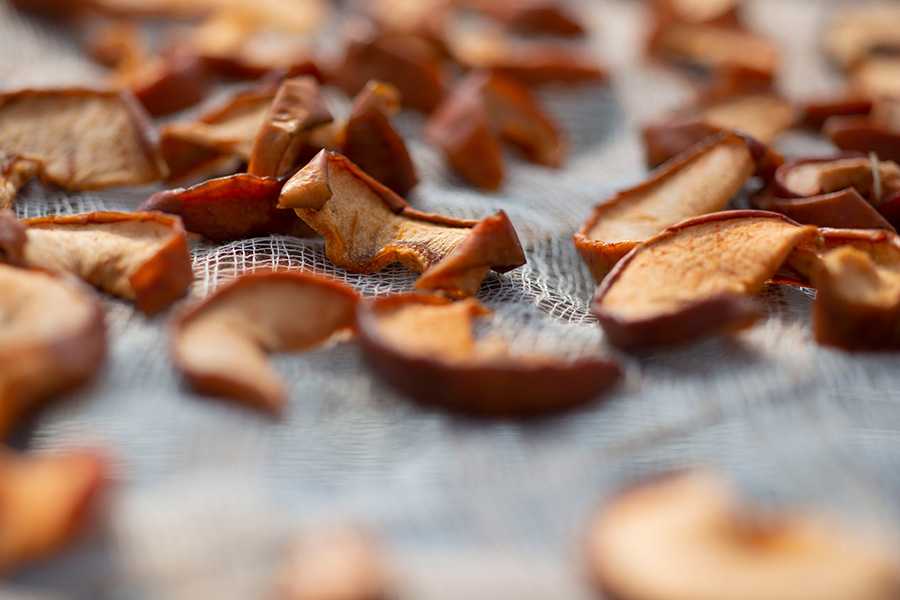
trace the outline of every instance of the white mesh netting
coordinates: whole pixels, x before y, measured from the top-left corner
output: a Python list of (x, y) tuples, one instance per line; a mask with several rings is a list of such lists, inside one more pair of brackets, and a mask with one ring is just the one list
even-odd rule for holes
[[(735, 338), (710, 340), (671, 350), (619, 356), (628, 374), (624, 383), (608, 397), (579, 412), (521, 423), (477, 421), (408, 403), (366, 369), (353, 342), (339, 343), (304, 354), (275, 356), (276, 367), (292, 384), (291, 398), (284, 417), (275, 422), (236, 405), (198, 397), (175, 375), (166, 350), (168, 312), (149, 320), (115, 299), (106, 299), (111, 352), (97, 380), (44, 412), (16, 443), (35, 451), (88, 442), (105, 446), (114, 459), (116, 484), (92, 533), (57, 560), (27, 571), (0, 586), (2, 598), (263, 598), (271, 595), (271, 577), (283, 545), (296, 533), (328, 521), (352, 521), (370, 528), (381, 542), (400, 598), (578, 599), (591, 596), (582, 578), (579, 551), (584, 524), (594, 506), (624, 483), (646, 474), (695, 463), (715, 463), (763, 499), (829, 507), (883, 528), (896, 526), (900, 485), (895, 466), (900, 455), (900, 398), (896, 354), (853, 355), (817, 347), (809, 332), (809, 292), (771, 285), (760, 298), (768, 317)], [(587, 305), (594, 286), (570, 239), (596, 201), (645, 177), (637, 126), (688, 100), (689, 86), (676, 72), (641, 62), (643, 7), (630, 0), (608, 0), (579, 4), (595, 34), (592, 44), (614, 73), (608, 85), (541, 91), (541, 97), (568, 134), (572, 152), (562, 171), (533, 167), (510, 152), (505, 188), (488, 195), (465, 186), (419, 138), (422, 117), (403, 113), (400, 122), (422, 180), (409, 199), (416, 209), (475, 219), (503, 209), (509, 214), (526, 249), (529, 264), (507, 275), (489, 274), (477, 297), (496, 312), (485, 327), (511, 339), (517, 351), (539, 350), (562, 358), (609, 351)], [(257, 268), (305, 269), (338, 277), (369, 297), (409, 290), (416, 276), (396, 266), (365, 277), (337, 269), (326, 259), (321, 241), (273, 236), (218, 245), (194, 240), (195, 296), (204, 296), (222, 282)], [(4, 88), (98, 84), (102, 76), (61, 28), (19, 14), (0, 2), (0, 82)], [(813, 0), (750, 0), (747, 13), (753, 26), (776, 40), (785, 51), (783, 89), (794, 98), (828, 90), (839, 81), (821, 56), (821, 29), (829, 4)], [(19, 217), (135, 208), (161, 185), (69, 194), (32, 183), (15, 204)], [(790, 134), (779, 147), (787, 153), (829, 150), (807, 134)]]

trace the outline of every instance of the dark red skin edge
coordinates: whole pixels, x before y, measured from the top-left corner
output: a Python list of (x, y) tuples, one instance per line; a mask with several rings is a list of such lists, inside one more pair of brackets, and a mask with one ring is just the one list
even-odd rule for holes
[(493, 366), (454, 366), (438, 360), (407, 357), (399, 350), (383, 342), (377, 334), (378, 309), (419, 301), (432, 303), (434, 296), (407, 295), (386, 298), (357, 305), (357, 330), (365, 359), (377, 374), (404, 393), (419, 402), (486, 417), (525, 417), (567, 410), (586, 403), (613, 386), (621, 378), (621, 370), (614, 362), (602, 359), (589, 359), (570, 364), (535, 367), (525, 365)]
[(598, 319), (610, 341), (615, 345), (624, 349), (645, 348), (673, 344), (694, 339), (713, 332), (749, 326), (763, 313), (746, 297), (724, 294), (710, 298), (677, 312), (641, 321), (624, 321), (607, 313), (600, 305), (604, 296), (642, 248), (663, 236), (702, 223), (760, 217), (775, 218), (802, 228), (799, 223), (777, 213), (757, 210), (740, 210), (712, 213), (683, 221), (666, 229), (659, 235), (636, 247), (619, 261), (597, 289), (591, 302), (591, 310)]
[(26, 227), (16, 218), (12, 210), (0, 210), (0, 262), (6, 262), (12, 264), (21, 264), (24, 259), (24, 248), (27, 241)]
[(867, 117), (858, 117), (852, 116), (846, 117), (837, 116), (826, 119), (822, 129), (822, 134), (843, 150), (860, 152), (864, 153), (873, 152), (882, 160), (888, 159), (900, 162), (900, 134), (870, 123)]
[(807, 101), (802, 111), (804, 116), (802, 122), (804, 126), (814, 130), (819, 131), (830, 117), (864, 116), (869, 114), (872, 109), (872, 99), (865, 97), (851, 97), (832, 99)]
[(753, 204), (761, 209), (780, 213), (800, 223), (835, 228), (884, 229), (895, 231), (894, 227), (866, 200), (852, 187), (840, 191), (808, 197), (790, 198), (783, 198), (764, 192), (753, 199)]
[(890, 196), (875, 208), (894, 228), (900, 227), (900, 191)]
[(550, 3), (530, 7), (516, 4), (512, 4), (510, 10), (495, 10), (491, 14), (507, 27), (511, 31), (527, 35), (534, 34), (539, 34), (576, 37), (584, 35), (585, 30), (575, 17), (567, 12), (564, 7)]
[(280, 76), (284, 73), (284, 77), (294, 77), (302, 75), (309, 75), (320, 81), (325, 80), (319, 66), (314, 61), (309, 59), (284, 67), (274, 67), (249, 63), (234, 57), (230, 58), (221, 57), (203, 56), (204, 62), (208, 69), (228, 78), (246, 80), (258, 80), (266, 77), (274, 71)]
[(804, 198), (809, 197), (793, 191), (785, 182), (787, 175), (792, 169), (805, 164), (830, 162), (838, 160), (853, 158), (865, 158), (867, 154), (860, 152), (844, 152), (833, 156), (825, 157), (809, 157), (794, 159), (781, 165), (775, 172), (773, 180), (773, 193), (776, 197), (788, 199)]
[(187, 230), (200, 234), (218, 243), (273, 234), (292, 234), (308, 231), (300, 218), (291, 210), (277, 208), (277, 203), (284, 181), (241, 173), (207, 181), (186, 189), (180, 188), (158, 192), (149, 198), (138, 210), (145, 211), (159, 211), (180, 215)]
[(156, 116), (171, 114), (197, 104), (205, 98), (210, 86), (210, 79), (205, 63), (199, 56), (176, 52), (165, 59), (165, 69), (158, 78), (138, 87), (132, 87), (132, 91), (151, 115)]

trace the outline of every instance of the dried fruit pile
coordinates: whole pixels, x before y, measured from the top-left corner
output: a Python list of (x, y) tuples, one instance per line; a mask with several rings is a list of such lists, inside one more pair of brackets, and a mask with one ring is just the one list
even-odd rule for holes
[[(827, 47), (851, 83), (834, 97), (788, 101), (778, 90), (779, 48), (744, 23), (741, 1), (648, 0), (648, 56), (684, 70), (696, 85), (696, 101), (643, 130), (648, 179), (599, 203), (573, 238), (598, 287), (589, 304), (610, 346), (577, 360), (518, 349), (510, 339), (481, 331), (475, 320), (491, 313), (476, 297), (490, 271), (503, 275), (524, 265), (529, 253), (505, 211), (465, 219), (418, 210), (414, 191), (421, 178), (397, 120), (400, 110), (421, 112), (422, 138), (466, 184), (487, 194), (508, 184), (508, 143), (521, 159), (543, 168), (562, 168), (569, 154), (566, 136), (533, 87), (604, 81), (607, 75), (586, 42), (578, 13), (542, 0), (380, 0), (336, 8), (324, 0), (206, 1), (14, 0), (17, 8), (60, 20), (95, 60), (109, 68), (109, 90), (25, 89), (0, 93), (0, 210), (16, 206), (17, 194), (33, 179), (71, 192), (159, 182), (165, 187), (131, 213), (99, 212), (18, 220), (9, 209), (0, 214), (0, 436), (45, 402), (90, 380), (102, 366), (107, 341), (102, 302), (86, 284), (130, 302), (146, 316), (162, 313), (171, 325), (171, 362), (199, 393), (236, 400), (277, 416), (287, 403), (288, 385), (269, 361), (268, 353), (305, 350), (332, 340), (356, 346), (374, 374), (417, 402), (485, 416), (528, 416), (562, 411), (606, 396), (624, 376), (616, 352), (683, 344), (749, 327), (764, 315), (753, 296), (774, 282), (816, 289), (812, 326), (817, 342), (850, 350), (900, 350), (900, 166), (900, 95), (892, 76), (900, 61), (881, 52), (900, 48), (896, 11), (860, 11), (830, 29)], [(599, 589), (621, 600), (727, 599), (716, 583), (697, 582), (697, 574), (712, 569), (742, 598), (779, 599), (785, 580), (793, 590), (822, 568), (832, 576), (806, 598), (891, 598), (900, 594), (894, 550), (851, 539), (862, 550), (850, 561), (839, 543), (832, 548), (800, 518), (777, 525), (737, 526), (724, 492), (700, 476), (686, 475), (626, 491), (605, 509), (591, 527), (587, 558)], [(94, 449), (35, 459), (4, 450), (0, 457), (0, 573), (54, 552), (73, 533), (104, 480), (105, 457)], [(285, 270), (243, 274), (204, 298), (188, 298), (192, 283), (191, 244), (229, 242), (272, 235), (320, 239), (334, 269), (368, 276), (397, 263), (419, 275), (411, 288), (374, 299), (324, 275)], [(382, 598), (389, 586), (369, 539), (352, 531), (320, 543), (321, 552), (301, 550), (283, 585), (285, 598)], [(772, 146), (784, 132), (801, 127), (818, 129), (845, 152), (786, 160)], [(341, 46), (331, 54), (317, 49), (326, 30)], [(679, 545), (696, 541), (696, 555), (680, 553)], [(234, 80), (252, 80), (235, 93)]]

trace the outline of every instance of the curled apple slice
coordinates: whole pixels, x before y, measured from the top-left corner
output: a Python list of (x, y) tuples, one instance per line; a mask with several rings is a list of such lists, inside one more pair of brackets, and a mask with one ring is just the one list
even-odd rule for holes
[[(466, 295), (475, 291), (488, 267), (502, 273), (524, 264), (525, 258), (512, 224), (503, 212), (481, 222), (456, 219), (414, 210), (400, 197), (360, 171), (354, 164), (341, 156), (323, 149), (309, 164), (290, 179), (282, 190), (279, 206), (292, 209), (314, 230), (325, 238), (327, 257), (337, 265), (353, 272), (368, 273), (379, 271), (391, 263), (399, 262), (412, 271), (424, 273), (417, 286), (423, 289), (432, 284), (450, 295)], [(477, 272), (482, 273), (476, 285), (472, 275)]]
[(371, 536), (361, 530), (347, 526), (342, 526), (312, 532), (304, 535), (292, 544), (278, 584), (279, 589), (278, 600), (383, 600), (391, 597), (388, 591), (389, 586), (379, 550)]
[(0, 573), (7, 573), (27, 563), (43, 558), (56, 552), (79, 531), (91, 507), (104, 485), (107, 466), (105, 457), (95, 451), (84, 450), (45, 456), (21, 456), (9, 451), (0, 452)]
[(861, 535), (820, 515), (799, 512), (761, 513), (740, 503), (730, 485), (712, 472), (688, 471), (634, 486), (615, 497), (600, 511), (589, 526), (587, 542), (587, 560), (593, 580), (606, 597), (622, 600), (791, 600), (795, 599), (840, 600), (889, 600), (900, 595), (896, 549), (872, 536)]
[(106, 347), (103, 313), (98, 301), (85, 290), (67, 280), (38, 269), (21, 268), (0, 262), (0, 322), (4, 323), (0, 331), (0, 438), (19, 420), (44, 401), (89, 380), (102, 362)]
[(724, 66), (745, 68), (772, 77), (777, 69), (778, 59), (777, 51), (770, 41), (754, 33), (741, 28), (704, 23), (692, 23), (671, 21), (662, 24), (652, 35), (650, 45), (651, 51), (669, 58), (712, 69)]
[(635, 187), (617, 194), (597, 206), (588, 219), (576, 233), (574, 239), (575, 246), (589, 267), (596, 281), (600, 282), (620, 259), (639, 243), (656, 235), (666, 228), (685, 219), (724, 209), (753, 173), (756, 165), (754, 157), (746, 139), (734, 134), (720, 133), (676, 157), (652, 173), (649, 179)]
[(838, 115), (828, 118), (822, 127), (822, 134), (843, 150), (869, 153), (874, 152), (880, 159), (887, 160), (900, 161), (900, 98), (880, 98), (870, 102), (870, 110), (844, 116)]
[(157, 181), (167, 176), (168, 170), (159, 151), (159, 138), (154, 125), (145, 111), (130, 92), (101, 92), (78, 89), (60, 90), (24, 90), (0, 95), (0, 147), (5, 155), (17, 154), (41, 161), (40, 176), (43, 181), (71, 190), (84, 190)]
[(305, 145), (313, 128), (331, 122), (332, 116), (321, 94), (318, 84), (314, 78), (307, 76), (285, 80), (279, 88), (266, 113), (263, 123), (256, 136), (248, 165), (248, 174), (264, 177), (280, 177), (292, 169)]
[(0, 156), (0, 209), (6, 209), (12, 207), (19, 190), (42, 171), (43, 165), (42, 161), (36, 159), (23, 157), (15, 155)]
[(129, 213), (95, 212), (69, 216), (52, 216), (26, 220), (28, 240), (25, 249), (25, 260), (29, 265), (72, 273), (107, 292), (134, 302), (143, 313), (152, 314), (186, 294), (193, 279), (191, 260), (183, 226), (179, 218), (155, 213)]
[(797, 121), (797, 115), (790, 103), (776, 94), (760, 94), (728, 98), (676, 117), (648, 126), (643, 133), (647, 154), (647, 162), (653, 168), (712, 134), (722, 131), (737, 131), (748, 135), (765, 144), (770, 144), (782, 133), (792, 127)]
[(476, 339), (472, 331), (473, 319), (488, 313), (477, 301), (470, 299), (453, 303), (437, 296), (408, 295), (385, 298), (358, 305), (357, 326), (365, 357), (377, 374), (417, 401), (484, 415), (503, 416), (524, 416), (567, 409), (595, 398), (617, 382), (621, 374), (616, 364), (605, 358), (589, 358), (574, 362), (564, 362), (548, 356), (536, 355), (515, 356), (503, 339)]
[(815, 236), (818, 230), (812, 226), (802, 226), (776, 213), (760, 211), (730, 211), (709, 214), (682, 222), (638, 246), (617, 265), (597, 290), (591, 306), (610, 342), (625, 349), (675, 344), (711, 333), (728, 331), (750, 326), (761, 313), (747, 298), (761, 290), (765, 282), (772, 277), (798, 244)]
[(280, 413), (286, 397), (285, 383), (269, 364), (266, 357), (266, 352), (303, 350), (322, 343), (338, 331), (352, 327), (357, 296), (355, 292), (333, 280), (307, 274), (277, 272), (245, 275), (223, 287), (213, 295), (180, 316), (175, 323), (173, 345), (175, 364), (183, 372), (194, 388), (203, 393), (228, 397), (270, 413)]
[(670, 21), (677, 21), (689, 23), (714, 23), (724, 25), (738, 25), (738, 12), (744, 0), (653, 0), (653, 6), (656, 19), (661, 22)]
[(405, 196), (418, 181), (412, 161), (404, 141), (391, 124), (390, 120), (399, 109), (401, 101), (399, 90), (393, 85), (376, 81), (370, 81), (354, 100), (350, 116), (343, 133), (342, 153), (364, 171), (376, 180), (400, 195)]
[(158, 192), (141, 205), (139, 211), (159, 211), (179, 216), (187, 230), (204, 236), (218, 243), (272, 234), (284, 234), (299, 237), (309, 237), (312, 233), (309, 228), (293, 211), (277, 208), (278, 200), (285, 180), (260, 177), (244, 173), (234, 175), (211, 180), (186, 188), (180, 188)]

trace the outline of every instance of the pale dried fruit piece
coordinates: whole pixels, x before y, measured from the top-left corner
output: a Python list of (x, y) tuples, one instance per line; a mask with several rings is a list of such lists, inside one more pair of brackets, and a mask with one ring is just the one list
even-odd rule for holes
[(371, 536), (359, 529), (345, 526), (312, 532), (302, 536), (290, 547), (288, 558), (279, 579), (278, 600), (386, 600), (389, 596), (387, 579), (378, 548)]
[(853, 89), (872, 98), (885, 97), (900, 98), (900, 58), (893, 56), (875, 56), (867, 59), (853, 68), (850, 74), (850, 83)]
[(0, 262), (0, 319), (4, 326), (0, 330), (0, 438), (8, 432), (11, 426), (46, 400), (89, 380), (102, 362), (106, 347), (103, 313), (99, 302), (88, 292), (72, 282), (38, 269), (21, 268)]
[(44, 456), (21, 456), (9, 451), (0, 452), (0, 573), (7, 573), (25, 564), (48, 556), (57, 551), (79, 531), (94, 502), (104, 486), (107, 459), (96, 451), (84, 450)]
[(471, 299), (453, 303), (436, 296), (406, 295), (385, 298), (358, 305), (357, 326), (365, 357), (377, 374), (418, 401), (482, 415), (503, 416), (525, 416), (568, 409), (597, 397), (617, 382), (621, 374), (617, 365), (606, 358), (588, 358), (566, 363), (553, 357), (535, 354), (515, 356), (504, 339), (475, 339), (472, 329), (474, 319), (487, 313), (483, 306)]
[(499, 140), (504, 140), (520, 148), (529, 161), (549, 167), (559, 167), (565, 155), (565, 148), (561, 133), (540, 107), (527, 89), (508, 78), (489, 71), (475, 71), (466, 77), (437, 109), (427, 123), (424, 134), (427, 139), (441, 147), (450, 165), (474, 185), (487, 189), (497, 189), (502, 181), (503, 170), (502, 155)]
[(653, 34), (650, 43), (650, 50), (666, 57), (712, 69), (722, 67), (739, 67), (770, 76), (777, 70), (778, 56), (776, 49), (770, 41), (752, 32), (740, 28), (716, 25), (671, 21), (661, 25)]
[(732, 134), (719, 134), (681, 154), (652, 173), (646, 181), (633, 188), (619, 193), (597, 206), (591, 215), (574, 236), (575, 245), (597, 282), (601, 281), (617, 262), (639, 243), (656, 235), (666, 228), (685, 219), (724, 209), (753, 173), (757, 164), (745, 138)]
[(182, 180), (200, 172), (234, 169), (242, 162), (249, 162), (257, 134), (264, 123), (266, 114), (276, 93), (276, 87), (264, 84), (258, 88), (237, 94), (220, 105), (198, 116), (195, 120), (170, 123), (162, 127), (162, 152), (172, 171), (171, 180)]
[(761, 291), (764, 283), (772, 277), (798, 244), (816, 235), (817, 227), (800, 225), (776, 213), (760, 211), (731, 211), (710, 214), (681, 222), (635, 248), (603, 281), (592, 301), (591, 307), (611, 343), (624, 349), (675, 344), (713, 333), (731, 331), (749, 326), (760, 316), (760, 310), (747, 298)]
[(273, 234), (284, 234), (299, 237), (310, 237), (312, 233), (308, 226), (291, 210), (277, 208), (278, 200), (285, 180), (258, 177), (244, 173), (206, 181), (186, 189), (182, 188), (162, 191), (155, 194), (139, 207), (139, 211), (159, 211), (179, 216), (188, 231), (203, 235), (213, 241), (221, 243), (229, 241)]
[[(416, 211), (394, 193), (363, 173), (351, 162), (339, 155), (324, 150), (284, 186), (278, 207), (290, 208), (325, 239), (327, 257), (337, 265), (353, 272), (368, 273), (379, 271), (391, 263), (399, 262), (412, 271), (424, 273), (418, 285), (423, 287), (433, 282), (442, 292), (454, 295), (465, 295), (473, 291), (473, 274), (485, 266), (502, 273), (524, 264), (525, 258), (513, 227), (504, 213), (499, 213), (487, 221), (467, 221)], [(465, 255), (472, 250), (476, 255)]]
[(391, 124), (390, 120), (399, 109), (401, 100), (399, 90), (393, 85), (376, 81), (370, 81), (354, 100), (349, 120), (343, 132), (342, 153), (369, 175), (390, 189), (403, 196), (418, 182), (414, 167), (404, 141)]
[(14, 155), (0, 156), (0, 209), (6, 209), (12, 207), (19, 190), (27, 184), (31, 179), (40, 174), (43, 168), (43, 164), (41, 160)]
[(26, 220), (28, 240), (25, 249), (25, 260), (29, 265), (72, 273), (107, 292), (134, 302), (142, 312), (151, 315), (186, 294), (193, 279), (190, 255), (181, 218), (155, 213), (131, 213), (95, 212), (68, 216), (51, 216)]
[(627, 489), (607, 503), (591, 522), (587, 535), (587, 559), (592, 578), (605, 596), (619, 600), (843, 600), (890, 600), (900, 595), (896, 549), (876, 537), (864, 535), (815, 513), (758, 511), (739, 501), (732, 487), (716, 473), (694, 470), (665, 476)]
[(40, 178), (46, 183), (52, 183), (69, 190), (84, 190), (157, 181), (165, 177), (168, 171), (159, 151), (159, 138), (150, 118), (129, 92), (103, 92), (75, 89), (60, 90), (24, 90), (0, 95), (0, 146), (6, 155), (15, 154), (41, 161)]
[(896, 54), (900, 49), (900, 8), (889, 4), (857, 8), (834, 19), (827, 32), (826, 43), (829, 55), (845, 68), (851, 67), (874, 54), (888, 52)]
[(264, 121), (256, 136), (248, 167), (248, 174), (264, 177), (280, 177), (292, 169), (308, 141), (313, 128), (331, 122), (332, 116), (315, 79), (307, 76), (284, 80), (279, 88), (265, 116)]
[(180, 316), (175, 323), (173, 350), (176, 366), (183, 372), (194, 388), (203, 393), (228, 397), (270, 413), (280, 413), (286, 398), (285, 383), (269, 364), (266, 352), (303, 350), (322, 343), (338, 331), (352, 327), (357, 294), (334, 280), (308, 274), (275, 272), (245, 275), (223, 287), (214, 294)]
[(750, 136), (762, 143), (769, 144), (797, 123), (797, 115), (791, 104), (776, 94), (769, 93), (728, 98), (647, 127), (643, 133), (646, 148), (648, 165), (655, 167), (712, 134), (722, 131), (736, 131)]

